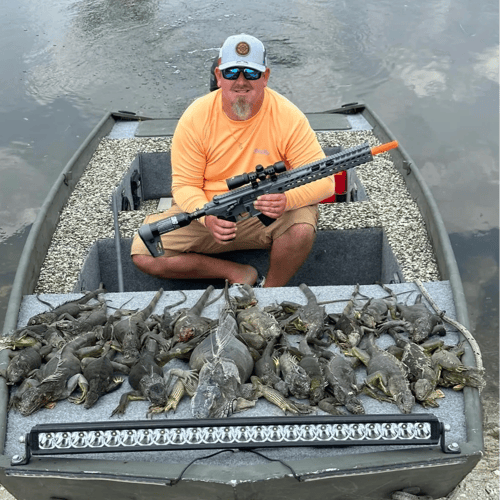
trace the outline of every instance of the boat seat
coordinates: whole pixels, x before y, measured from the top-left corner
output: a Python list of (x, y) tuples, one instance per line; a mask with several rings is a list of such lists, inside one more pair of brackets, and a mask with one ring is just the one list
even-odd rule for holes
[[(403, 281), (402, 273), (382, 228), (367, 228), (344, 230), (326, 230), (318, 231), (314, 246), (306, 261), (287, 286), (297, 286), (304, 282), (309, 286), (318, 286), (366, 284), (399, 282)], [(89, 290), (96, 289), (101, 281), (109, 292), (120, 292), (118, 280), (116, 248), (114, 239), (109, 238), (97, 241), (91, 249), (81, 271), (80, 278), (74, 291)], [(121, 263), (123, 279), (123, 291), (155, 291), (161, 287), (165, 290), (179, 290), (205, 289), (209, 284), (220, 286), (220, 280), (168, 280), (156, 278), (143, 273), (136, 268), (130, 256), (131, 238), (120, 240)], [(218, 254), (219, 257), (254, 266), (262, 276), (267, 273), (269, 259), (267, 250), (249, 250)]]

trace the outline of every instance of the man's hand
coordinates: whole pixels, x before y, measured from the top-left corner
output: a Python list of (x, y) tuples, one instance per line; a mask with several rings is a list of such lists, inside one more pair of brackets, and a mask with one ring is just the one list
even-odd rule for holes
[(216, 216), (208, 215), (205, 218), (205, 225), (210, 231), (217, 242), (223, 244), (228, 243), (233, 240), (236, 236), (236, 224), (237, 223), (217, 218)]
[(259, 196), (254, 203), (254, 207), (258, 210), (263, 214), (271, 218), (276, 219), (280, 217), (284, 213), (287, 201), (285, 193), (278, 193), (276, 194), (267, 194)]

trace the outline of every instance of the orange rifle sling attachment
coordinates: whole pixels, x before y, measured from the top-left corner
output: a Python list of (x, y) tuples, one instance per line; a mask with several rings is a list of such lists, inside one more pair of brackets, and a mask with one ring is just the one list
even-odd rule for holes
[(371, 153), (373, 157), (374, 156), (385, 152), (398, 147), (398, 141), (393, 141), (388, 143), (377, 146), (371, 149)]

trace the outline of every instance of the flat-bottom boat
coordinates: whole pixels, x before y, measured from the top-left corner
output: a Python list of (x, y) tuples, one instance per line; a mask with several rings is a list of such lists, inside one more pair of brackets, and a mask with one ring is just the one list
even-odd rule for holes
[[(213, 499), (302, 498), (320, 495), (339, 500), (405, 498), (424, 494), (436, 499), (448, 495), (479, 461), (483, 451), (481, 407), (478, 388), (446, 389), (437, 409), (415, 405), (410, 414), (404, 414), (393, 404), (361, 396), (366, 411), (364, 415), (332, 416), (320, 411), (306, 416), (285, 416), (281, 410), (260, 398), (256, 407), (222, 420), (197, 420), (192, 417), (188, 398), (181, 401), (176, 412), (146, 420), (147, 402), (131, 402), (124, 416), (110, 416), (121, 395), (129, 389), (127, 381), (88, 410), (64, 400), (27, 417), (8, 409), (9, 387), (0, 377), (0, 482), (18, 499), (117, 499), (132, 498)], [(129, 255), (131, 239), (146, 214), (163, 210), (170, 204), (170, 146), (177, 119), (150, 119), (125, 112), (107, 113), (65, 167), (42, 207), (25, 245), (11, 294), (3, 333), (4, 340), (36, 314), (96, 288), (104, 282), (108, 306), (133, 310), (145, 307), (160, 288), (165, 290), (154, 312), (178, 301), (181, 291), (188, 297), (182, 307), (191, 307), (210, 284), (222, 290), (222, 283), (198, 280), (161, 280), (144, 275), (132, 265)], [(305, 282), (330, 314), (341, 313), (357, 284), (365, 296), (381, 297), (387, 294), (377, 283), (384, 283), (397, 294), (417, 295), (420, 281), (439, 309), (468, 329), (468, 319), (462, 284), (446, 230), (432, 196), (414, 163), (402, 146), (349, 173), (338, 184), (335, 199), (321, 205), (317, 238), (311, 255), (286, 288), (254, 290), (260, 304), (306, 301), (298, 286)], [(327, 112), (306, 114), (327, 154), (335, 147), (346, 148), (366, 141), (374, 145), (396, 139), (367, 105), (351, 104)], [(478, 366), (478, 354), (468, 336), (447, 323), (445, 341), (449, 346), (464, 341), (464, 364)], [(266, 272), (268, 257), (264, 250), (231, 253), (225, 257), (255, 266), (262, 275)], [(202, 312), (208, 318), (217, 318), (219, 306), (216, 302)], [(9, 360), (7, 349), (0, 353), (0, 368), (5, 368)], [(172, 360), (164, 369), (186, 367), (182, 360)], [(392, 342), (381, 335), (381, 346), (386, 347)], [(365, 371), (358, 369), (360, 383)]]

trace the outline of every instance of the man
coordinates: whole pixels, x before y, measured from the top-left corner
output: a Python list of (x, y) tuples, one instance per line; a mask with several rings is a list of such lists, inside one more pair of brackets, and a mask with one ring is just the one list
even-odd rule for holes
[[(191, 212), (201, 207), (216, 195), (227, 191), (226, 179), (247, 172), (252, 172), (258, 164), (266, 166), (283, 160), (289, 170), (320, 159), (325, 156), (305, 116), (287, 99), (267, 87), (270, 73), (264, 46), (257, 38), (244, 34), (227, 38), (220, 50), (219, 65), (214, 71), (219, 89), (194, 101), (180, 119), (172, 141), (172, 189), (174, 204), (168, 212), (147, 217), (143, 223), (149, 223), (183, 212)], [(136, 234), (131, 251), (133, 262), (143, 272), (163, 278), (173, 279), (177, 278), (226, 279), (231, 283), (255, 284), (259, 275), (254, 267), (225, 260), (214, 256), (219, 253), (235, 250), (265, 248), (270, 250), (269, 268), (263, 287), (285, 286), (308, 256), (314, 242), (317, 219), (317, 203), (334, 193), (334, 177), (328, 177), (283, 193), (263, 195), (253, 204), (261, 213), (276, 220), (267, 227), (255, 216), (235, 223), (209, 216), (193, 221), (189, 226), (161, 235), (165, 254), (154, 259)]]

